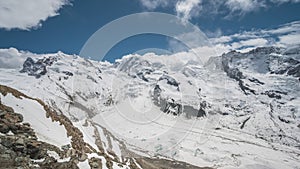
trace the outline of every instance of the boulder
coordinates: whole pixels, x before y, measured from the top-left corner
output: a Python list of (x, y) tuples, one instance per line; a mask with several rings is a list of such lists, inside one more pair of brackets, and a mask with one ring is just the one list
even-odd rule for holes
[(6, 124), (0, 123), (0, 132), (4, 134), (7, 134), (10, 130), (8, 126)]
[(83, 153), (79, 155), (78, 160), (81, 162), (85, 161), (88, 157), (85, 153)]
[(27, 150), (26, 155), (27, 153), (30, 157), (30, 158), (34, 159), (38, 159), (42, 157), (41, 156), (40, 143), (37, 141), (31, 141), (27, 143), (26, 146)]
[(102, 169), (102, 160), (94, 157), (90, 158), (92, 159), (88, 159), (90, 160), (88, 161), (91, 168), (92, 169)]
[(71, 146), (72, 145), (69, 144), (61, 146), (61, 149), (65, 151), (69, 150), (71, 147)]

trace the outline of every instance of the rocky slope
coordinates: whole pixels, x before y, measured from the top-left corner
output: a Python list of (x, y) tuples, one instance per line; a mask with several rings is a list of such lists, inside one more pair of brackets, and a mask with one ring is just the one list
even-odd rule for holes
[[(0, 85), (0, 93), (5, 97), (8, 95), (12, 95), (16, 100), (21, 99), (27, 99), (34, 100), (43, 107), (46, 113), (42, 114), (44, 112), (34, 112), (36, 113), (40, 113), (53, 121), (58, 121), (60, 125), (64, 126), (68, 136), (71, 137), (71, 144), (64, 145), (60, 147), (40, 140), (31, 125), (23, 120), (23, 115), (15, 112), (13, 108), (7, 106), (0, 101), (0, 134), (0, 145), (1, 151), (0, 156), (1, 168), (15, 168), (19, 167), (24, 168), (62, 168), (60, 169), (71, 168), (135, 168), (200, 168), (182, 162), (176, 161), (176, 162), (163, 159), (152, 159), (139, 156), (126, 149), (126, 146), (121, 142), (119, 143), (124, 153), (131, 154), (136, 158), (130, 158), (116, 155), (112, 150), (109, 151), (104, 149), (99, 134), (97, 134), (97, 130), (94, 131), (96, 139), (95, 143), (99, 150), (94, 149), (91, 145), (84, 141), (82, 132), (78, 128), (73, 125), (71, 121), (62, 114), (59, 114), (49, 107), (42, 101), (38, 99), (32, 98), (16, 90), (9, 87)], [(30, 116), (30, 113), (25, 110), (26, 116)], [(111, 135), (107, 130), (106, 135)], [(88, 125), (87, 120), (85, 126)]]

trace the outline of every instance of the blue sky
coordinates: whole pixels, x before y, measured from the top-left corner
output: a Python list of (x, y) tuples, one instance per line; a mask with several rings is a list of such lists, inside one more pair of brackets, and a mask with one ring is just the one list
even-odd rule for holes
[[(292, 40), (296, 41), (299, 36), (300, 6), (300, 0), (189, 0), (100, 0), (92, 0), (86, 1), (74, 0), (70, 1), (66, 0), (45, 0), (45, 2), (38, 2), (34, 0), (21, 1), (21, 0), (2, 1), (0, 3), (0, 48), (7, 48), (11, 47), (35, 53), (53, 53), (59, 51), (70, 54), (79, 54), (80, 50), (86, 41), (93, 33), (106, 24), (114, 20), (127, 15), (141, 12), (152, 11), (173, 14), (198, 26), (217, 45), (222, 45), (221, 48), (232, 49), (241, 49), (245, 47), (253, 47), (257, 45), (265, 45), (276, 44), (284, 37), (286, 41)], [(116, 45), (105, 57), (105, 60), (112, 61), (126, 54), (147, 48), (158, 48), (170, 50), (170, 39), (161, 35), (146, 34), (132, 37), (125, 40)], [(254, 40), (249, 42), (241, 38), (241, 35)], [(275, 32), (280, 29), (286, 32), (277, 33)], [(288, 36), (292, 33), (293, 37)]]

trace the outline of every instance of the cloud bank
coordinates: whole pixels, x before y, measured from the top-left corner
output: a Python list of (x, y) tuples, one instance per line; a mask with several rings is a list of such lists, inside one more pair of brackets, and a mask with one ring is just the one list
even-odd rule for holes
[(300, 3), (300, 0), (139, 0), (142, 6), (149, 10), (154, 10), (158, 8), (173, 8), (176, 14), (180, 17), (185, 20), (189, 20), (194, 17), (196, 17), (200, 15), (203, 16), (220, 14), (225, 18), (230, 18), (234, 16), (239, 16), (243, 15), (263, 9), (282, 4), (287, 3)]
[[(189, 50), (193, 50), (197, 52), (195, 53), (200, 53), (204, 56), (218, 56), (230, 51), (235, 50), (241, 52), (247, 52), (258, 47), (274, 46), (287, 48), (288, 47), (300, 44), (300, 21), (295, 21), (270, 29), (255, 30), (249, 31), (245, 31), (238, 33), (230, 35), (221, 35), (221, 33), (216, 37), (209, 38), (210, 44), (208, 45), (202, 45), (202, 39), (197, 38), (193, 38), (194, 33), (192, 32), (183, 34), (177, 37), (179, 40), (183, 40), (187, 43), (194, 44), (193, 49), (187, 49), (187, 47), (182, 45), (182, 44), (172, 40), (173, 39), (169, 40), (169, 50), (174, 53), (179, 52), (186, 52)], [(208, 58), (204, 59), (207, 60)]]
[(215, 45), (221, 45), (229, 49), (230, 50), (236, 50), (247, 51), (256, 47), (265, 46), (269, 46), (288, 47), (288, 46), (300, 44), (300, 21), (295, 21), (293, 22), (278, 26), (277, 28), (269, 29), (258, 30), (246, 31), (239, 33), (237, 33), (232, 35), (222, 36), (210, 39), (211, 43)]
[(29, 30), (33, 28), (41, 27), (42, 22), (53, 16), (59, 15), (58, 11), (65, 5), (70, 4), (69, 0), (0, 0), (0, 27), (8, 30), (13, 29)]
[(32, 53), (24, 51), (20, 51), (14, 48), (10, 48), (8, 49), (0, 49), (0, 68), (13, 69), (21, 69), (22, 66), (27, 57), (34, 57), (37, 55)]

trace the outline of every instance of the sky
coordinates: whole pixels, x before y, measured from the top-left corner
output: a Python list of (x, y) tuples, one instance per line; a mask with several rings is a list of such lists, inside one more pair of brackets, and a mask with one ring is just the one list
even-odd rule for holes
[[(119, 18), (132, 14), (144, 12), (158, 12), (171, 14), (177, 16), (184, 22), (189, 22), (195, 25), (206, 34), (210, 41), (217, 49), (219, 54), (232, 50), (236, 50), (245, 51), (260, 46), (284, 46), (293, 45), (299, 43), (300, 35), (300, 0), (91, 0), (87, 1), (77, 0), (28, 0), (24, 1), (20, 0), (0, 0), (0, 48), (13, 48), (34, 53), (54, 53), (60, 51), (69, 54), (79, 54), (83, 46), (92, 34), (107, 24)], [(169, 53), (179, 52), (186, 49), (174, 39), (162, 35), (152, 34), (138, 35), (125, 39), (117, 44), (104, 56), (104, 60), (112, 62), (121, 57), (127, 54), (149, 51), (152, 49), (162, 49), (154, 52)]]

